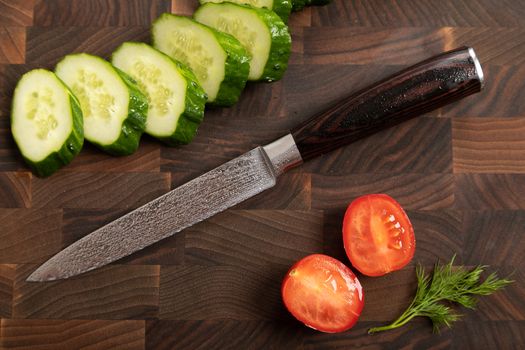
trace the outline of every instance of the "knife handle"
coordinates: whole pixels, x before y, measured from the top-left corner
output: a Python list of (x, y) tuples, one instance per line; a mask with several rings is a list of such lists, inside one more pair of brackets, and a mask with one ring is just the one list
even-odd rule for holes
[(433, 110), (452, 102), (480, 91), (484, 83), (483, 73), (473, 48), (462, 47), (425, 60), (345, 98), (332, 107), (308, 120), (291, 131), (297, 147), (304, 161), (333, 150), (367, 136), (375, 132), (400, 123), (406, 120)]

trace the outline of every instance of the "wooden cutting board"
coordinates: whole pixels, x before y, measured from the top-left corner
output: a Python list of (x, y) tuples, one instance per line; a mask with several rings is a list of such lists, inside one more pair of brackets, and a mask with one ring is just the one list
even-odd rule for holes
[[(87, 52), (107, 57), (122, 41), (149, 41), (150, 22), (166, 10), (189, 15), (197, 5), (197, 0), (0, 0), (0, 348), (42, 349), (231, 349), (408, 348), (507, 349), (525, 347), (525, 82), (525, 2), (518, 0), (420, 1), (388, 0), (335, 0), (329, 6), (310, 8), (292, 15), (290, 22), (294, 48), (284, 80), (270, 84), (249, 84), (238, 105), (228, 109), (209, 109), (195, 142), (185, 147), (168, 148), (145, 136), (137, 153), (127, 158), (113, 158), (88, 145), (74, 162), (48, 179), (36, 178), (26, 169), (9, 133), (9, 105), (14, 86), (21, 74), (35, 67), (52, 68), (66, 53)], [(343, 96), (419, 60), (465, 44), (475, 47), (487, 75), (484, 92), (319, 158), (284, 176), (273, 190), (112, 265), (71, 280), (39, 284), (23, 282), (30, 272), (54, 253), (107, 222), (231, 158), (285, 133), (288, 129)], [(389, 193), (405, 207), (415, 227), (418, 249), (409, 267), (381, 278), (360, 277), (365, 290), (366, 304), (359, 323), (351, 330), (337, 335), (323, 334), (302, 326), (285, 311), (280, 298), (280, 282), (291, 263), (308, 254), (323, 252), (348, 263), (342, 248), (341, 223), (347, 204), (359, 195), (380, 192)], [(439, 259), (447, 261), (456, 253), (458, 263), (469, 265), (487, 264), (504, 275), (514, 272), (515, 284), (496, 295), (480, 299), (478, 312), (461, 310), (464, 319), (438, 335), (432, 334), (430, 323), (421, 318), (400, 329), (369, 337), (367, 328), (393, 320), (408, 304), (415, 290), (415, 263), (430, 267)]]

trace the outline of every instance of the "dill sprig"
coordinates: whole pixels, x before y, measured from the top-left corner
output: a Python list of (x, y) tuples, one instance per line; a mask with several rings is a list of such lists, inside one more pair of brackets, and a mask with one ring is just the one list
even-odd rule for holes
[(475, 295), (489, 295), (513, 282), (507, 279), (499, 279), (496, 273), (491, 273), (483, 282), (479, 282), (481, 274), (487, 266), (481, 265), (476, 267), (472, 270), (468, 270), (463, 266), (453, 266), (455, 255), (449, 263), (444, 265), (436, 264), (431, 278), (425, 274), (424, 268), (420, 265), (416, 267), (417, 289), (415, 297), (409, 306), (400, 317), (388, 325), (370, 328), (368, 332), (369, 334), (401, 327), (415, 317), (421, 316), (431, 318), (434, 332), (439, 332), (440, 327), (444, 326), (451, 327), (452, 323), (458, 320), (461, 316), (450, 307), (439, 302), (453, 302), (470, 309), (475, 309), (476, 305)]

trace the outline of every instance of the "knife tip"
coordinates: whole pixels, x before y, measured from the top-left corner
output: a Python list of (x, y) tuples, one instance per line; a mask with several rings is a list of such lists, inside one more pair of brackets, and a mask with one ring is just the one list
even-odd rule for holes
[(59, 279), (58, 275), (57, 271), (50, 270), (46, 268), (43, 265), (36, 270), (29, 276), (26, 278), (26, 282), (40, 282), (53, 281)]

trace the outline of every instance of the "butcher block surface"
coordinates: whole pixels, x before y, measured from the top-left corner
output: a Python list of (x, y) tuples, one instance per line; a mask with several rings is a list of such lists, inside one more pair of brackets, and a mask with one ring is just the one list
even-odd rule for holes
[[(232, 108), (208, 109), (196, 139), (189, 145), (170, 149), (146, 135), (134, 156), (113, 158), (88, 144), (74, 161), (49, 178), (41, 179), (29, 173), (10, 135), (10, 103), (15, 84), (23, 73), (36, 67), (52, 68), (66, 53), (87, 52), (107, 58), (124, 41), (150, 41), (150, 23), (163, 12), (191, 14), (198, 0), (0, 0), (0, 349), (438, 349), (524, 349), (525, 343), (525, 2), (518, 0), (416, 0), (335, 0), (325, 7), (311, 7), (291, 15), (290, 26), (293, 42), (290, 66), (281, 82), (249, 84), (238, 103)], [(104, 268), (68, 280), (45, 283), (29, 283), (24, 280), (39, 265), (66, 246), (108, 222), (224, 162), (286, 133), (289, 129), (344, 96), (420, 60), (463, 45), (474, 46), (485, 72), (486, 86), (481, 93), (325, 155), (283, 175), (276, 187), (234, 208)], [(287, 269), (297, 260), (311, 253), (326, 253), (350, 265), (342, 247), (341, 222), (347, 205), (358, 196), (370, 193), (387, 193), (402, 203), (414, 225), (417, 243), (414, 260), (402, 270), (377, 279), (358, 275), (365, 291), (365, 308), (355, 328), (339, 334), (324, 334), (305, 327), (288, 314), (281, 301), (280, 286)], [(428, 319), (416, 319), (400, 329), (368, 336), (367, 329), (394, 320), (408, 305), (416, 289), (415, 268), (417, 262), (430, 269), (438, 260), (447, 261), (455, 254), (457, 263), (472, 266), (485, 263), (505, 277), (510, 274), (515, 283), (498, 293), (479, 299), (478, 311), (459, 310), (464, 317), (452, 327), (434, 335)]]

